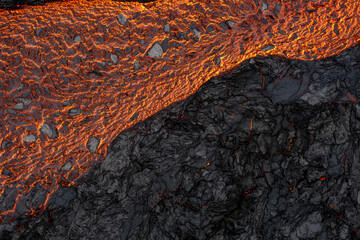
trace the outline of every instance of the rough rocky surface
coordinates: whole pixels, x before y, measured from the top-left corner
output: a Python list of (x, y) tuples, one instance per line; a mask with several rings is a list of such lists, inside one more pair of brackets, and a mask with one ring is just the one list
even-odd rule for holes
[[(317, 61), (309, 62), (268, 57), (258, 57), (245, 62), (232, 72), (212, 79), (205, 84), (190, 98), (174, 104), (135, 126), (119, 134), (109, 148), (106, 159), (96, 164), (87, 174), (87, 178), (76, 187), (62, 188), (54, 195), (46, 211), (32, 219), (21, 217), (10, 223), (1, 223), (0, 228), (0, 239), (212, 239), (359, 239), (360, 213), (359, 197), (360, 177), (360, 105), (356, 102), (360, 95), (360, 46), (356, 46), (336, 56)], [(64, 172), (72, 167), (70, 163), (63, 167)]]

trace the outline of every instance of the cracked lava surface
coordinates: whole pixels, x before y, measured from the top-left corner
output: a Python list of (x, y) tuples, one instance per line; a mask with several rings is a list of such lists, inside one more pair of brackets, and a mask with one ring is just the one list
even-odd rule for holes
[[(212, 1), (159, 1), (147, 4), (104, 1), (80, 1), (54, 2), (39, 6), (29, 6), (16, 10), (0, 10), (0, 114), (2, 118), (0, 125), (1, 148), (0, 153), (0, 198), (2, 202), (7, 200), (13, 204), (0, 206), (3, 219), (16, 213), (35, 214), (45, 207), (50, 195), (61, 185), (68, 186), (75, 184), (94, 162), (104, 159), (109, 145), (118, 133), (145, 119), (174, 102), (184, 99), (194, 93), (204, 83), (212, 77), (231, 70), (245, 60), (258, 55), (275, 55), (294, 59), (311, 60), (332, 56), (360, 42), (359, 15), (359, 0), (338, 1), (332, 0), (266, 1), (234, 0)], [(32, 191), (39, 188), (47, 190), (42, 199), (27, 201)]]

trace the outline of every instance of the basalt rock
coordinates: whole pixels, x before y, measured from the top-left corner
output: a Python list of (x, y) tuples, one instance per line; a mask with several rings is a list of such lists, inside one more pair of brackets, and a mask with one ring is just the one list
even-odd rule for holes
[(109, 147), (107, 157), (93, 166), (83, 181), (73, 188), (62, 188), (52, 198), (47, 209), (33, 219), (24, 217), (13, 222), (0, 224), (0, 239), (60, 239), (319, 239), (359, 239), (358, 229), (360, 224), (359, 190), (360, 182), (359, 160), (360, 150), (360, 107), (356, 100), (360, 97), (359, 74), (354, 74), (360, 68), (360, 46), (358, 45), (336, 56), (312, 62), (265, 57), (257, 57), (245, 62), (231, 72), (211, 79), (188, 99), (175, 103), (131, 128), (120, 133)]

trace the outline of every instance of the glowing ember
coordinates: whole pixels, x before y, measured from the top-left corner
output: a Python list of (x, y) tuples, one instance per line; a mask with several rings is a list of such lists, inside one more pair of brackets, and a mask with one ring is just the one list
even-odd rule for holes
[(22, 198), (36, 188), (47, 189), (47, 196), (39, 200), (39, 208), (27, 211), (32, 215), (45, 207), (50, 195), (61, 185), (73, 185), (91, 166), (96, 161), (104, 158), (107, 147), (117, 134), (174, 102), (188, 97), (210, 78), (235, 67), (245, 60), (258, 55), (275, 55), (299, 59), (319, 59), (339, 53), (343, 50), (360, 42), (359, 15), (359, 0), (340, 1), (332, 0), (321, 1), (301, 0), (267, 0), (266, 5), (262, 1), (244, 0), (202, 0), (162, 1), (146, 4), (117, 2), (108, 0), (98, 1), (77, 0), (68, 2), (56, 2), (45, 5), (9, 11), (0, 10), (0, 60), (1, 98), (0, 113), (2, 117), (0, 136), (2, 148), (0, 152), (1, 176), (1, 198), (8, 189), (15, 189), (19, 194), (11, 196), (16, 204), (7, 209), (1, 208), (2, 216), (11, 215), (17, 211)]

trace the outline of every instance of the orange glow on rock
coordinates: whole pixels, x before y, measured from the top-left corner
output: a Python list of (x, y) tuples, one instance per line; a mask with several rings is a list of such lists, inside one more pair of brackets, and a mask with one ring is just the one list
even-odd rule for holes
[[(0, 125), (0, 141), (11, 141), (12, 145), (0, 150), (0, 194), (3, 195), (6, 189), (18, 189), (19, 194), (13, 207), (3, 211), (1, 216), (14, 215), (18, 201), (36, 187), (47, 189), (48, 195), (38, 209), (32, 209), (32, 215), (45, 208), (52, 193), (61, 185), (67, 186), (74, 185), (95, 161), (104, 159), (109, 145), (116, 135), (176, 101), (185, 99), (212, 77), (231, 70), (242, 62), (258, 55), (272, 55), (303, 60), (324, 58), (336, 54), (360, 42), (359, 13), (359, 0), (336, 1), (284, 0), (267, 0), (267, 7), (250, 0), (205, 0), (159, 1), (147, 4), (119, 2), (107, 0), (97, 1), (77, 0), (65, 2), (54, 2), (39, 6), (30, 6), (16, 10), (0, 10), (0, 114), (2, 118)], [(89, 148), (89, 138), (91, 143), (99, 143), (97, 148)]]

